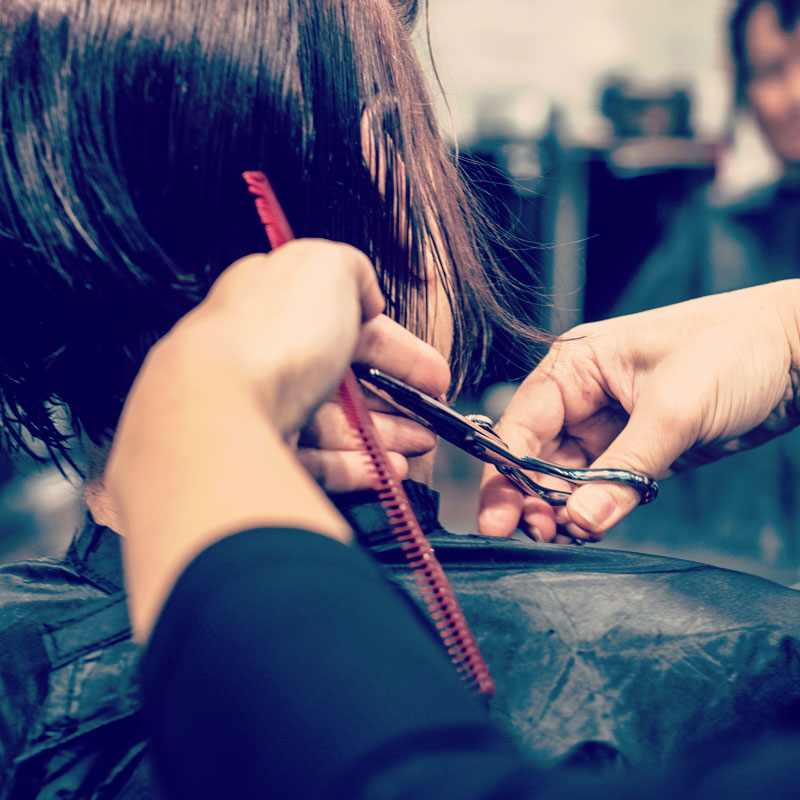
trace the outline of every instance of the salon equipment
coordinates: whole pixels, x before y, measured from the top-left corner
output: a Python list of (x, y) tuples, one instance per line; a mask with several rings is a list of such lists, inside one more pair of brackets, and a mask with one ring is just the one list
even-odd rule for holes
[(495, 432), (490, 418), (480, 415), (462, 415), (444, 404), (397, 379), (369, 366), (356, 364), (353, 368), (354, 374), (383, 400), (427, 427), (447, 441), (483, 461), (492, 464), (504, 475), (526, 493), (538, 495), (554, 506), (564, 506), (571, 492), (547, 488), (534, 481), (527, 473), (531, 471), (557, 478), (572, 485), (599, 481), (625, 484), (637, 490), (641, 497), (640, 504), (650, 503), (657, 495), (658, 485), (653, 477), (631, 471), (618, 469), (570, 469), (533, 457), (515, 455)]

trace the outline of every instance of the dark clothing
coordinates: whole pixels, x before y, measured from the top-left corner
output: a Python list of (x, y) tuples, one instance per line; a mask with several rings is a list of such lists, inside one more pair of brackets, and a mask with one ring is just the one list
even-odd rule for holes
[[(446, 534), (436, 523), (436, 494), (416, 483), (406, 488), (455, 591), (498, 686), (491, 713), (525, 750), (545, 764), (561, 758), (594, 765), (638, 764), (669, 757), (745, 730), (749, 733), (800, 697), (800, 593), (757, 578), (684, 561), (604, 550)], [(159, 798), (141, 729), (137, 647), (131, 643), (122, 587), (119, 538), (89, 521), (62, 561), (34, 561), (0, 568), (0, 798)], [(344, 510), (365, 544), (398, 584), (411, 592), (412, 580), (386, 530), (386, 520), (369, 492), (346, 498)]]
[(649, 256), (615, 305), (612, 316), (637, 312), (683, 301), (692, 298), (800, 276), (800, 188), (779, 183), (762, 188), (732, 204), (715, 203), (706, 192), (697, 194), (680, 210), (666, 237)]
[(24, 800), (35, 798), (159, 798), (140, 727), (140, 703), (137, 665), (141, 649), (131, 641), (127, 606), (123, 588), (119, 536), (89, 520), (62, 560), (29, 561), (0, 567), (0, 797)]
[(143, 661), (143, 698), (152, 751), (167, 793), (176, 800), (269, 797), (276, 800), (557, 800), (645, 797), (655, 800), (768, 797), (772, 800), (795, 799), (800, 778), (796, 749), (800, 739), (784, 742), (775, 738), (732, 750), (730, 741), (720, 753), (704, 752), (662, 771), (652, 768), (613, 778), (572, 769), (544, 772), (523, 760), (513, 742), (490, 723), (485, 707), (461, 684), (434, 635), (424, 628), (406, 600), (386, 584), (375, 565), (359, 550), (303, 530), (258, 529), (229, 536), (202, 553), (185, 569), (162, 610)]
[(526, 776), (513, 742), (492, 725), (485, 708), (462, 683), (436, 637), (423, 627), (407, 600), (388, 586), (374, 563), (363, 552), (310, 532), (287, 529), (255, 529), (226, 538), (199, 555), (185, 570), (160, 614), (144, 658), (143, 693), (156, 763), (172, 798), (214, 799), (262, 797), (267, 790), (271, 800), (389, 797), (412, 800), (484, 797), (499, 800), (531, 796), (536, 785), (534, 769)]
[[(653, 550), (745, 569), (791, 585), (800, 582), (800, 473), (800, 434), (796, 431), (755, 449), (663, 481), (658, 502), (623, 521), (614, 531), (614, 546)], [(664, 241), (651, 253), (612, 311), (614, 316), (667, 305), (697, 297), (800, 276), (800, 188), (779, 183), (760, 190), (732, 204), (716, 204), (705, 194), (699, 194), (681, 210)]]

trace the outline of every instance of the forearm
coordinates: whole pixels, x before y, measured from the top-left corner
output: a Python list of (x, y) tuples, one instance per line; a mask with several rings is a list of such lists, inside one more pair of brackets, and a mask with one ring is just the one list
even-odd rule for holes
[(269, 422), (268, 399), (259, 396), (224, 363), (207, 352), (198, 356), (198, 338), (171, 334), (151, 352), (145, 368), (131, 393), (117, 433), (117, 439), (124, 437), (127, 455), (124, 475), (116, 476), (113, 449), (109, 468), (124, 526), (124, 558), (133, 624), (137, 637), (146, 638), (159, 609), (180, 572), (195, 555), (216, 540), (236, 530), (260, 526), (285, 525), (310, 529), (344, 542), (350, 539), (349, 529), (321, 491), (298, 464), (288, 446)]

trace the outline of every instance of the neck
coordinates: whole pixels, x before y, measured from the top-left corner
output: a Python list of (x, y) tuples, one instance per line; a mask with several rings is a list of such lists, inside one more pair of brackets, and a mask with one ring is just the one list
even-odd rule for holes
[[(106, 488), (104, 480), (104, 472), (112, 442), (107, 442), (100, 446), (90, 443), (87, 448), (88, 463), (87, 468), (87, 477), (84, 489), (84, 499), (91, 515), (95, 522), (121, 535), (125, 536), (125, 528), (118, 508), (113, 498)], [(421, 456), (409, 458), (409, 478), (429, 485), (432, 485), (434, 451)]]

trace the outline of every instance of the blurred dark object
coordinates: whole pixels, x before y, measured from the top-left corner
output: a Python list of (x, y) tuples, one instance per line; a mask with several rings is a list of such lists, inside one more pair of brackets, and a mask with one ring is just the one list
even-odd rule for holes
[(685, 88), (668, 86), (644, 87), (625, 79), (612, 79), (602, 92), (600, 107), (603, 115), (612, 122), (614, 136), (619, 138), (636, 137), (676, 137), (689, 138), (693, 135), (690, 123), (691, 100), (689, 91)]
[(586, 239), (583, 320), (590, 321), (606, 317), (649, 253), (668, 230), (674, 218), (686, 200), (714, 179), (718, 143), (694, 139), (690, 123), (691, 95), (684, 87), (640, 88), (627, 81), (614, 80), (601, 93), (601, 109), (613, 126), (613, 139), (585, 149), (587, 198), (586, 205)]
[(4, 449), (0, 448), (0, 490), (13, 477), (15, 470), (11, 459)]
[(583, 311), (583, 321), (590, 321), (605, 318), (656, 244), (665, 234), (679, 210), (689, 197), (713, 179), (715, 170), (710, 156), (705, 164), (685, 165), (664, 164), (657, 170), (650, 165), (645, 169), (624, 173), (614, 167), (614, 150), (599, 149), (587, 152), (587, 174), (586, 257)]

